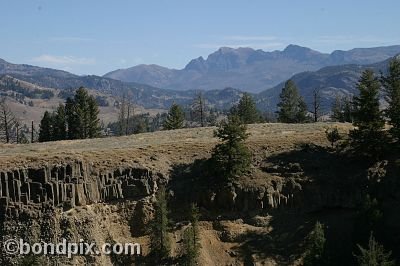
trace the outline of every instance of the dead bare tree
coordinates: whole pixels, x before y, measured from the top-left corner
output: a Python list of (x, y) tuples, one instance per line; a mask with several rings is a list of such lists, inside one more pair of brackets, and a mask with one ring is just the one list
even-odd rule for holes
[(321, 94), (320, 89), (314, 89), (313, 92), (313, 100), (312, 104), (313, 110), (310, 112), (312, 113), (314, 118), (314, 122), (318, 122), (318, 120), (321, 115)]
[(126, 95), (124, 94), (121, 101), (119, 105), (120, 110), (118, 118), (119, 127), (119, 131), (118, 133), (121, 137), (125, 132), (126, 134), (126, 112), (125, 114), (126, 108)]
[(198, 92), (200, 93), (197, 93), (193, 103), (192, 106), (193, 111), (197, 117), (200, 121), (201, 128), (202, 126), (203, 128), (206, 124), (205, 113), (205, 101), (202, 92)]
[(0, 138), (7, 143), (10, 143), (12, 130), (13, 130), (17, 123), (17, 121), (14, 115), (8, 106), (5, 98), (2, 98), (0, 102)]
[(126, 135), (132, 134), (133, 132), (132, 126), (130, 124), (131, 121), (130, 120), (131, 117), (134, 117), (134, 104), (130, 101), (128, 101), (127, 106), (127, 110), (126, 127)]

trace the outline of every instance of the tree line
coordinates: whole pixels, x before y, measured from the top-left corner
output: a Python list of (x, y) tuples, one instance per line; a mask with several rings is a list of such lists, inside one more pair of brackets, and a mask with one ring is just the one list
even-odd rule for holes
[(39, 142), (72, 139), (82, 139), (98, 137), (100, 132), (100, 125), (98, 116), (99, 110), (95, 98), (89, 95), (86, 89), (81, 86), (76, 92), (73, 98), (68, 97), (65, 104), (60, 104), (56, 110), (51, 113), (46, 110), (40, 123)]

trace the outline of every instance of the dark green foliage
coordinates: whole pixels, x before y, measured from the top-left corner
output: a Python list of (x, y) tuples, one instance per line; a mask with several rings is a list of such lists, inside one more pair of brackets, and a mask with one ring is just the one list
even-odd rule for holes
[(331, 144), (332, 149), (333, 148), (336, 142), (337, 142), (343, 138), (341, 137), (337, 127), (336, 127), (332, 129), (326, 129), (325, 133), (328, 140)]
[(69, 98), (73, 98), (75, 94), (76, 89), (74, 88), (66, 88), (62, 90), (58, 93), (58, 97), (62, 99), (66, 99), (65, 100)]
[(154, 218), (151, 224), (150, 229), (151, 253), (158, 263), (164, 259), (168, 258), (170, 253), (170, 238), (168, 234), (168, 223), (169, 225), (167, 202), (166, 195), (166, 191), (164, 187), (160, 187), (159, 191), (158, 191), (156, 196), (155, 211)]
[(98, 106), (109, 106), (109, 103), (106, 97), (104, 96), (96, 96), (96, 98), (95, 99)]
[(378, 80), (375, 76), (372, 70), (365, 70), (362, 75), (357, 86), (359, 92), (359, 96), (355, 97), (353, 102), (354, 114), (354, 121), (353, 123), (356, 128), (350, 132), (351, 145), (355, 152), (362, 156), (372, 157), (376, 158), (383, 153), (383, 143), (385, 143), (385, 132), (383, 131), (385, 123), (382, 112), (379, 108), (379, 96), (380, 84)]
[(389, 124), (393, 127), (389, 130), (394, 140), (398, 142), (400, 141), (400, 58), (396, 58), (391, 61), (389, 65), (388, 74), (386, 77), (382, 77), (382, 83), (385, 89), (386, 95), (386, 100), (389, 105), (386, 110), (386, 114), (389, 119)]
[(88, 113), (87, 128), (88, 126), (86, 138), (94, 138), (99, 136), (100, 130), (100, 121), (98, 117), (99, 113), (99, 110), (96, 101), (93, 96), (90, 96), (87, 100), (88, 109), (87, 111)]
[(324, 231), (324, 227), (320, 222), (316, 222), (314, 229), (313, 229), (309, 235), (307, 240), (306, 251), (304, 261), (304, 265), (307, 266), (311, 266), (316, 265), (314, 266), (322, 265), (323, 263), (323, 258), (325, 243), (326, 241)]
[(65, 109), (64, 105), (60, 104), (56, 111), (53, 115), (54, 118), (53, 122), (54, 122), (53, 128), (54, 126), (53, 133), (53, 139), (56, 140), (65, 140), (67, 136), (66, 119)]
[(49, 99), (53, 97), (54, 97), (54, 93), (52, 91), (48, 90), (28, 88), (23, 87), (19, 81), (15, 81), (11, 79), (2, 79), (3, 83), (2, 89), (12, 91), (16, 93), (16, 96), (19, 95), (19, 98), (24, 99), (22, 98), (27, 97), (33, 99)]
[(298, 90), (295, 84), (292, 80), (288, 80), (285, 84), (280, 95), (280, 101), (278, 104), (279, 109), (278, 114), (278, 121), (285, 123), (301, 123), (307, 120), (306, 113), (307, 115), (307, 107), (302, 97), (299, 95)]
[(252, 97), (249, 93), (244, 93), (239, 102), (238, 105), (231, 108), (231, 114), (239, 116), (243, 123), (248, 124), (258, 123), (262, 121), (262, 117), (256, 106), (256, 105)]
[(379, 208), (378, 201), (375, 199), (370, 199), (372, 198), (368, 195), (367, 195), (363, 203), (362, 209), (360, 214), (364, 222), (368, 225), (369, 229), (374, 229), (374, 227), (378, 224), (381, 219), (383, 215), (380, 209)]
[[(159, 122), (159, 116), (153, 117), (152, 117), (147, 113), (145, 114), (141, 114), (133, 115), (129, 117), (129, 121), (126, 123), (123, 121), (124, 124), (127, 124), (129, 125), (127, 129), (127, 135), (142, 133), (153, 131), (152, 129), (153, 125), (157, 131), (158, 130)], [(119, 134), (120, 130), (120, 120), (117, 121), (112, 123), (111, 123), (107, 126), (111, 131), (116, 133)]]
[(333, 121), (342, 122), (352, 122), (353, 118), (352, 101), (350, 97), (345, 97), (337, 96), (332, 106), (332, 117), (331, 117)]
[(387, 252), (382, 245), (377, 242), (373, 236), (373, 233), (371, 232), (367, 248), (363, 248), (362, 246), (358, 245), (357, 244), (359, 251), (359, 255), (355, 255), (359, 266), (395, 266), (396, 264), (394, 260), (391, 260), (391, 251)]
[(152, 132), (157, 131), (162, 129), (164, 122), (169, 114), (165, 113), (159, 114), (159, 113), (149, 121), (149, 131)]
[(99, 110), (96, 102), (93, 96), (89, 96), (87, 91), (81, 86), (76, 92), (75, 96), (73, 100), (67, 98), (66, 110), (68, 106), (67, 116), (69, 139), (78, 139), (93, 138), (98, 136), (100, 128), (98, 116)]
[(196, 265), (196, 261), (199, 255), (200, 247), (201, 249), (200, 242), (198, 226), (198, 221), (200, 216), (198, 207), (195, 204), (191, 204), (189, 214), (190, 225), (185, 229), (183, 238), (184, 252), (184, 265), (191, 266)]
[(173, 104), (170, 109), (167, 117), (163, 125), (164, 129), (169, 130), (179, 129), (183, 127), (184, 117), (184, 113), (182, 109), (179, 105), (175, 104)]
[(47, 111), (45, 111), (44, 115), (40, 123), (39, 139), (39, 142), (43, 142), (55, 140), (53, 138), (54, 135), (53, 134), (54, 127), (53, 129), (54, 123), (54, 118), (52, 114)]
[(354, 235), (355, 243), (367, 243), (368, 239), (367, 239), (370, 232), (372, 231), (380, 233), (382, 228), (382, 222), (383, 214), (381, 210), (378, 202), (375, 198), (371, 198), (370, 195), (366, 195), (362, 202), (362, 206), (358, 212), (354, 230)]
[(68, 139), (79, 139), (79, 129), (73, 125), (77, 125), (79, 123), (79, 119), (75, 110), (77, 108), (76, 107), (72, 98), (67, 98), (65, 106), (66, 117), (67, 121), (68, 129)]
[(74, 99), (74, 104), (75, 108), (74, 109), (77, 120), (76, 119), (76, 124), (68, 125), (77, 128), (77, 134), (79, 139), (84, 139), (89, 137), (89, 127), (90, 119), (91, 115), (89, 110), (90, 98), (87, 91), (82, 87), (76, 91), (76, 93)]
[(99, 136), (100, 126), (100, 122), (98, 117), (99, 111), (95, 98), (89, 95), (85, 89), (81, 87), (76, 92), (75, 99), (67, 98), (65, 106), (60, 104), (56, 111), (51, 114), (46, 111), (41, 123), (41, 136), (39, 133), (39, 141), (41, 142), (53, 140), (74, 139), (93, 138)]
[(246, 133), (247, 127), (238, 116), (233, 115), (229, 116), (227, 121), (223, 121), (220, 125), (218, 129), (214, 132), (214, 136), (222, 140), (222, 143), (216, 145), (213, 151), (211, 160), (214, 163), (216, 172), (226, 179), (230, 179), (244, 173), (250, 169), (251, 153), (245, 145), (244, 142), (249, 135)]

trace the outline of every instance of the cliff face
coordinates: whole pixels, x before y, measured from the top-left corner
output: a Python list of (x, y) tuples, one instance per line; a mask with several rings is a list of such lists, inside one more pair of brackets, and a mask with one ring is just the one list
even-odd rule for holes
[[(152, 198), (159, 182), (165, 182), (164, 177), (159, 173), (155, 173), (139, 165), (99, 171), (93, 168), (92, 164), (81, 161), (72, 161), (67, 163), (37, 167), (18, 169), (0, 172), (1, 232), (1, 245), (8, 239), (23, 239), (31, 244), (36, 242), (59, 243), (64, 239), (73, 242), (77, 242), (81, 239), (88, 241), (94, 241), (99, 245), (126, 236), (125, 241), (135, 242), (134, 236), (145, 235), (146, 226), (152, 214)], [(87, 257), (77, 256), (71, 260), (65, 257), (52, 256), (46, 259), (47, 263), (58, 263), (62, 265), (77, 265), (83, 263), (91, 262), (97, 265), (112, 265), (112, 259), (107, 256), (92, 256)], [(0, 260), (3, 266), (18, 262), (22, 258), (9, 255), (3, 249)]]
[[(360, 171), (323, 147), (325, 140), (324, 125), (315, 124), (306, 125), (261, 124), (248, 126), (251, 135), (247, 144), (254, 152), (252, 173), (222, 188), (214, 187), (202, 174), (203, 167), (193, 176), (183, 175), (196, 158), (205, 159), (216, 142), (212, 137), (213, 128), (182, 130), (144, 134), (128, 137), (14, 146), (0, 150), (0, 201), (1, 205), (0, 248), (7, 239), (23, 239), (31, 243), (41, 242), (58, 243), (63, 239), (76, 243), (81, 239), (99, 244), (115, 241), (122, 243), (141, 243), (144, 255), (149, 253), (148, 227), (153, 214), (154, 195), (161, 184), (167, 184), (171, 217), (175, 221), (170, 231), (172, 242), (172, 257), (178, 259), (182, 254), (182, 236), (187, 224), (185, 210), (189, 202), (196, 201), (201, 209), (200, 235), (202, 246), (199, 265), (242, 265), (245, 261), (275, 265), (296, 265), (295, 261), (301, 259), (303, 241), (317, 218), (326, 225), (334, 237), (345, 228), (347, 238), (337, 240), (348, 244), (357, 204), (360, 200), (362, 187), (357, 187), (360, 178), (365, 178), (365, 171)], [(49, 265), (131, 265), (136, 258), (122, 262), (110, 256), (74, 256), (70, 259), (64, 256), (46, 256)], [(8, 255), (1, 250), (0, 265), (11, 265), (20, 261), (21, 257)], [(369, 174), (370, 178), (383, 175), (387, 166), (382, 164)], [(295, 145), (306, 138), (318, 144), (297, 149)]]
[(78, 161), (68, 163), (37, 168), (18, 169), (12, 171), (0, 172), (0, 202), (3, 212), (1, 214), (12, 217), (18, 217), (20, 213), (32, 209), (37, 209), (42, 206), (55, 207), (61, 207), (65, 209), (96, 203), (122, 199), (137, 199), (151, 195), (156, 190), (156, 181), (160, 176), (155, 175), (150, 171), (140, 166), (124, 168), (100, 172), (93, 169), (90, 164)]

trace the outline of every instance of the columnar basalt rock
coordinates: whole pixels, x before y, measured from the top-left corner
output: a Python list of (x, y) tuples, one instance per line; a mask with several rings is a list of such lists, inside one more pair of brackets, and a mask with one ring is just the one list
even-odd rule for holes
[(69, 163), (57, 165), (45, 166), (34, 168), (18, 169), (11, 171), (0, 171), (0, 205), (2, 215), (13, 215), (18, 214), (20, 210), (26, 210), (32, 208), (37, 208), (44, 204), (55, 208), (60, 207), (69, 208), (77, 206), (83, 206), (89, 204), (122, 199), (137, 199), (151, 195), (155, 189), (155, 183), (159, 176), (154, 174), (147, 169), (139, 166), (135, 167), (127, 167), (102, 172), (93, 170), (92, 166), (81, 161), (75, 161)]

